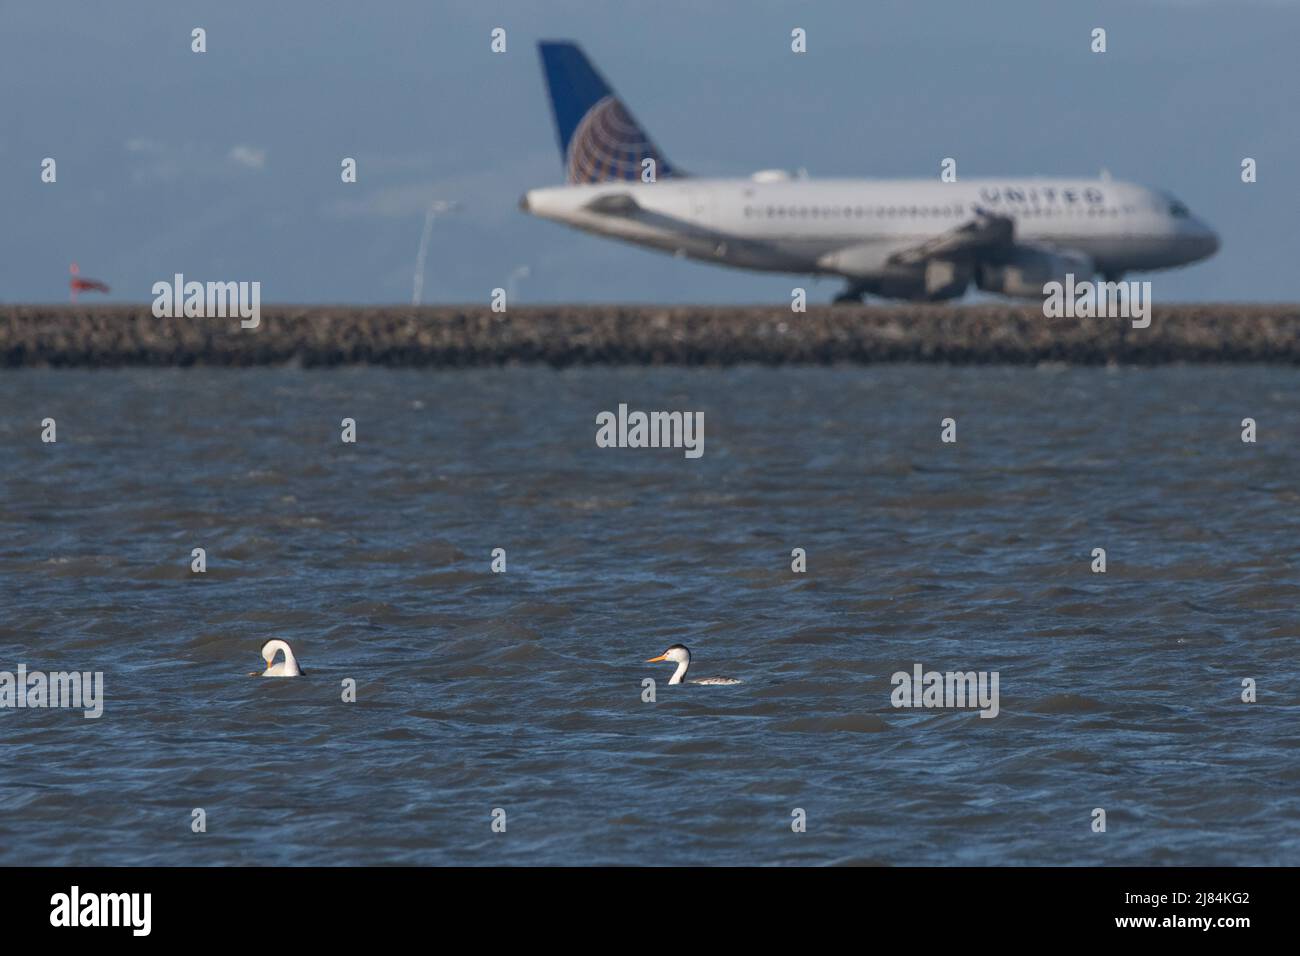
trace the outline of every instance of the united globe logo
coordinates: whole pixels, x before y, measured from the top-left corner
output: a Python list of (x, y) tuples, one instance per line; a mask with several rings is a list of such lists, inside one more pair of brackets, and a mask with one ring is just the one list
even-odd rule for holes
[(642, 162), (648, 158), (654, 160), (655, 178), (665, 178), (673, 175), (673, 170), (623, 104), (615, 96), (605, 96), (589, 109), (575, 130), (569, 146), (567, 177), (570, 183), (593, 183), (613, 181), (636, 181), (642, 179)]

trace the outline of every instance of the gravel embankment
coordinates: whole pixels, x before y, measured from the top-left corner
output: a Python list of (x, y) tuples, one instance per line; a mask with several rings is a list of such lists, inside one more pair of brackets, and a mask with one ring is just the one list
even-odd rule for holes
[(528, 306), (497, 314), (481, 306), (377, 307), (321, 306), (268, 306), (256, 330), (241, 329), (238, 319), (158, 319), (144, 306), (0, 306), (0, 363), (7, 366), (244, 365), (291, 363), (314, 366), (362, 363), (446, 367), (532, 362), (557, 365), (594, 364), (870, 363), (903, 361), (968, 363), (1078, 363), (1257, 362), (1300, 364), (1300, 304), (1260, 305), (1207, 304), (1154, 307), (1150, 328), (1136, 329), (1122, 319), (1046, 319), (1037, 304), (960, 306), (914, 305), (815, 307), (800, 315), (780, 307), (644, 306)]

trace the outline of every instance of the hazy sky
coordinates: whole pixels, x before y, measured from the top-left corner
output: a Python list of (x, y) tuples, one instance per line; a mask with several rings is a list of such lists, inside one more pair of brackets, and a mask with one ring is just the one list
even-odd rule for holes
[[(1296, 300), (1300, 189), (1300, 4), (1251, 0), (1071, 2), (662, 0), (637, 5), (596, 0), (369, 0), (353, 4), (289, 0), (0, 2), (0, 301), (65, 301), (68, 263), (112, 284), (114, 301), (146, 301), (159, 279), (261, 280), (263, 301), (409, 303), (424, 210), (434, 197), (459, 201), (458, 210), (434, 221), (423, 301), (483, 302), (520, 265), (531, 271), (519, 285), (520, 301), (788, 302), (793, 279), (703, 266), (575, 232), (517, 211), (523, 190), (562, 181), (561, 167), (535, 47), (540, 37), (578, 40), (673, 162), (698, 175), (745, 175), (762, 168), (806, 168), (812, 176), (937, 176), (942, 157), (956, 157), (959, 175), (1112, 175), (1171, 190), (1220, 232), (1224, 249), (1209, 262), (1152, 276), (1156, 296), (1170, 300)], [(508, 53), (490, 53), (488, 32), (498, 25), (508, 30)], [(339, 176), (343, 156), (359, 160), (359, 183), (345, 186)], [(840, 283), (827, 279), (808, 283), (812, 300), (828, 300)], [(1247, 155), (1258, 161), (1259, 183), (1240, 183), (1240, 161)], [(807, 29), (809, 53), (790, 53), (790, 29)], [(1090, 30), (1108, 30), (1108, 53), (1089, 52)], [(190, 30), (207, 29), (208, 53), (190, 52)], [(57, 159), (58, 183), (40, 183), (40, 162)]]

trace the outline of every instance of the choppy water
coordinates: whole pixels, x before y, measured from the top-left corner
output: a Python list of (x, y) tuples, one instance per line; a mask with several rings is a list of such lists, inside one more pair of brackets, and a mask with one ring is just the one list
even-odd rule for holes
[[(0, 373), (0, 668), (103, 670), (108, 701), (98, 721), (67, 711), (0, 710), (0, 863), (1038, 863), (1300, 863), (1297, 534), (1300, 530), (1300, 376), (1280, 368), (980, 369), (894, 367), (830, 369), (514, 369), (453, 372), (251, 370), (11, 371)], [(594, 415), (617, 406), (705, 411), (705, 455), (596, 448)], [(925, 669), (999, 671), (1001, 714), (891, 708), (891, 673)], [(738, 687), (667, 687), (671, 667), (641, 663), (676, 641), (692, 647), (696, 674), (741, 676)], [(310, 672), (299, 681), (249, 679), (266, 637), (287, 637)], [(207, 575), (189, 573), (190, 550), (207, 548)], [(1240, 442), (1241, 418), (1258, 420), (1259, 444)], [(341, 418), (357, 419), (359, 443), (339, 442)], [(957, 418), (958, 444), (941, 444), (939, 421)], [(1090, 573), (1092, 548), (1108, 549), (1108, 573)], [(57, 419), (57, 444), (39, 442), (42, 418)], [(807, 549), (808, 574), (790, 572), (793, 547)], [(190, 833), (192, 808), (206, 809), (208, 833)], [(1240, 702), (1243, 677), (1258, 681), (1258, 703)], [(507, 549), (508, 572), (489, 573), (495, 547)], [(1108, 810), (1108, 832), (1090, 832), (1093, 808)], [(657, 703), (641, 702), (644, 677), (658, 678)], [(358, 703), (340, 701), (346, 677), (358, 681)], [(791, 832), (793, 808), (807, 810), (807, 833)], [(505, 834), (490, 831), (495, 807), (507, 811)]]

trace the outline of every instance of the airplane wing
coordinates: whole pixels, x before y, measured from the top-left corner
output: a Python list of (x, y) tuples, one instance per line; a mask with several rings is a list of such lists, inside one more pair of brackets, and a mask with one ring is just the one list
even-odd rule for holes
[(889, 264), (901, 266), (916, 266), (933, 259), (967, 258), (976, 254), (1010, 247), (1013, 238), (1014, 224), (1010, 217), (1002, 216), (977, 208), (975, 217), (955, 228), (916, 245), (893, 253), (888, 260)]

